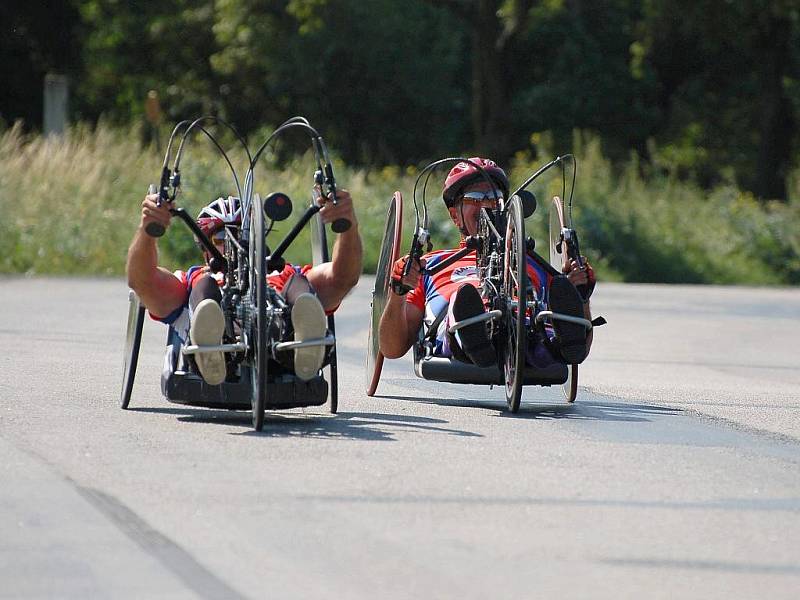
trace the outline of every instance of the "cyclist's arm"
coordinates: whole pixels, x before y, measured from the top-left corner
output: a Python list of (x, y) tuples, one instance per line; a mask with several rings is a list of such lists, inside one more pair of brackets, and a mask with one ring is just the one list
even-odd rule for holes
[(157, 195), (151, 195), (146, 197), (142, 205), (142, 219), (129, 248), (126, 267), (128, 284), (137, 294), (144, 305), (152, 315), (162, 317), (166, 316), (185, 303), (187, 292), (182, 282), (170, 272), (157, 264), (158, 255), (156, 238), (145, 233), (145, 226), (151, 222), (158, 222), (166, 227), (169, 223), (170, 214), (166, 206), (156, 206)]
[(342, 189), (337, 192), (337, 204), (327, 203), (320, 212), (325, 223), (341, 218), (349, 220), (351, 225), (348, 230), (337, 235), (333, 248), (331, 261), (315, 266), (306, 273), (306, 277), (313, 287), (326, 311), (335, 309), (346, 295), (358, 282), (362, 269), (363, 252), (362, 243), (351, 197), (347, 190)]
[(423, 320), (424, 312), (415, 305), (406, 301), (406, 297), (390, 292), (387, 303), (381, 318), (379, 330), (379, 341), (381, 353), (387, 358), (398, 358), (403, 356), (411, 347), (415, 341)]

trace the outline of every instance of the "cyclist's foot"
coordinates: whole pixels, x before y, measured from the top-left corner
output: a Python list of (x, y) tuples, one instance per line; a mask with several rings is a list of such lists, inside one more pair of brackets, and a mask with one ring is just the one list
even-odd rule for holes
[[(475, 364), (482, 367), (487, 367), (496, 363), (497, 355), (488, 335), (485, 322), (478, 322), (459, 329), (454, 334), (458, 344), (469, 359)], [(452, 301), (452, 318), (455, 324), (468, 318), (477, 316), (485, 312), (482, 297), (476, 288), (469, 284), (464, 284), (457, 291)]]
[[(213, 346), (221, 344), (225, 326), (224, 315), (218, 302), (211, 298), (200, 301), (192, 313), (190, 328), (190, 339), (192, 344), (199, 346)], [(209, 352), (194, 354), (198, 369), (205, 382), (211, 385), (221, 384), (225, 379), (227, 369), (223, 352)]]
[[(292, 307), (291, 318), (294, 330), (294, 341), (300, 341), (324, 338), (327, 331), (327, 320), (322, 306), (317, 297), (310, 293), (303, 293), (297, 297)], [(318, 345), (294, 349), (294, 366), (296, 376), (303, 380), (309, 380), (317, 375), (322, 365), (326, 349), (325, 345)]]
[[(554, 344), (561, 356), (567, 364), (579, 364), (585, 359), (588, 353), (587, 344), (587, 329), (582, 325), (561, 320), (553, 319), (553, 327), (555, 334)], [(583, 302), (579, 293), (573, 284), (565, 276), (557, 276), (552, 281), (549, 293), (549, 308), (555, 313), (584, 318)]]

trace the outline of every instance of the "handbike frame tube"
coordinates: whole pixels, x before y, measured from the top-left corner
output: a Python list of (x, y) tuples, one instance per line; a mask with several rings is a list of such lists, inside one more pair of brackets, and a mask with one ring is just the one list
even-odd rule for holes
[[(280, 243), (275, 250), (267, 259), (268, 261), (282, 258), (282, 255), (291, 244), (300, 232), (315, 214), (321, 210), (321, 207), (317, 205), (310, 205), (302, 216), (286, 236)], [(263, 206), (258, 206), (257, 210), (263, 210)]]
[(206, 250), (223, 265), (227, 267), (227, 261), (219, 251), (212, 243), (190, 215), (182, 208), (171, 208), (170, 213), (175, 216), (179, 217), (190, 229), (200, 241)]

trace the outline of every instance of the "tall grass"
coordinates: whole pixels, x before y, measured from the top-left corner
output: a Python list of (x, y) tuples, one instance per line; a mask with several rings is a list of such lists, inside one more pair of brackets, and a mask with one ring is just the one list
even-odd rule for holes
[[(626, 281), (773, 284), (800, 284), (800, 177), (792, 178), (793, 199), (788, 203), (761, 203), (731, 183), (707, 192), (690, 183), (653, 173), (645, 178), (635, 160), (618, 171), (603, 157), (598, 140), (577, 136), (573, 143), (579, 166), (573, 213), (585, 253), (591, 257), (601, 278)], [(0, 238), (7, 243), (0, 257), (0, 272), (114, 275), (123, 274), (127, 247), (139, 220), (140, 204), (149, 183), (157, 181), (162, 157), (154, 148), (141, 148), (139, 131), (114, 129), (101, 124), (95, 128), (77, 126), (61, 137), (25, 136), (15, 127), (0, 135)], [(413, 190), (417, 168), (389, 167), (370, 171), (335, 163), (338, 182), (352, 192), (364, 242), (366, 271), (373, 270), (379, 253), (387, 204), (395, 189), (402, 190), (405, 200), (405, 248), (413, 231)], [(201, 138), (189, 144), (182, 161), (182, 193), (178, 203), (193, 214), (214, 197), (236, 193), (228, 167), (208, 142)], [(295, 214), (276, 228), (269, 241), (274, 246), (308, 203), (313, 169), (309, 155), (282, 161), (267, 156), (256, 172), (256, 191), (263, 195), (282, 190), (294, 200)], [(181, 269), (202, 259), (187, 229), (177, 222), (159, 243), (162, 265)], [(428, 193), (432, 237), (437, 247), (453, 245), (458, 236), (438, 198), (443, 172), (432, 176)], [(550, 196), (561, 192), (561, 174), (555, 169), (534, 188), (540, 207), (528, 221), (528, 228), (542, 248), (546, 247), (546, 216)], [(519, 155), (511, 170), (512, 182), (520, 182), (542, 161)], [(286, 258), (298, 262), (308, 260), (308, 242), (306, 236), (295, 243)], [(231, 145), (230, 157), (243, 177), (246, 162), (241, 152)]]

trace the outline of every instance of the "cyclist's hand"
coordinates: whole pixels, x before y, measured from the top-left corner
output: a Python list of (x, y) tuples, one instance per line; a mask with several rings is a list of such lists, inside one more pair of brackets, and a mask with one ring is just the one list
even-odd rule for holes
[(332, 201), (333, 199), (330, 193), (323, 200), (324, 202), (319, 213), (324, 224), (332, 223), (339, 219), (343, 219), (349, 221), (354, 225), (357, 223), (352, 198), (349, 192), (345, 189), (338, 189), (336, 193), (336, 205)]
[(421, 275), (421, 271), (425, 266), (425, 259), (413, 260), (408, 273), (404, 275), (407, 262), (411, 260), (409, 255), (405, 255), (396, 261), (393, 266), (391, 278), (391, 288), (394, 293), (401, 296), (405, 294), (412, 289), (416, 288), (420, 280)]
[(591, 265), (585, 257), (580, 257), (584, 266), (579, 266), (577, 262), (573, 259), (564, 267), (564, 271), (570, 281), (577, 287), (581, 285), (585, 285), (587, 291), (585, 300), (589, 298), (593, 292), (596, 282), (595, 274)]
[(142, 204), (142, 214), (140, 228), (145, 229), (149, 223), (156, 223), (168, 229), (171, 220), (170, 203), (163, 203), (159, 207), (157, 203), (159, 198), (159, 194), (147, 194)]

